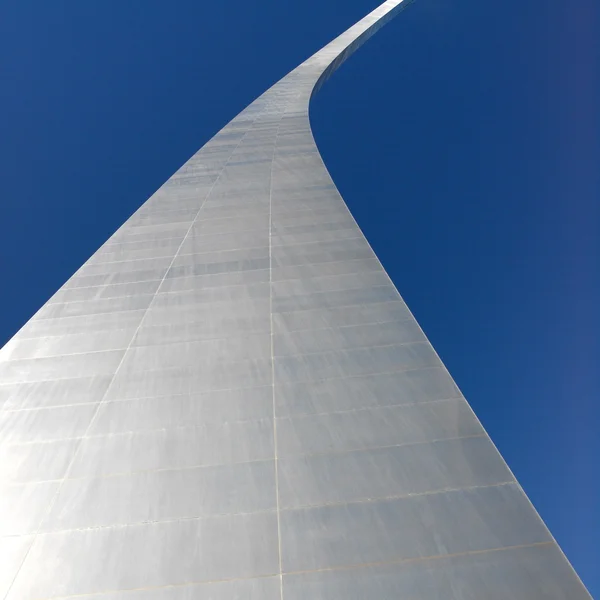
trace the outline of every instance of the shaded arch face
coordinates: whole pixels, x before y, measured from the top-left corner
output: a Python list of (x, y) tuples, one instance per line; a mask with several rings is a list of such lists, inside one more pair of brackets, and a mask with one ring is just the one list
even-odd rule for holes
[(247, 599), (251, 600), (484, 599), (581, 599), (590, 598), (472, 412), (380, 264), (345, 205), (321, 159), (310, 130), (308, 111), (311, 95), (348, 56), (403, 7), (401, 0), (389, 0), (269, 89), (205, 145), (110, 238), (0, 352), (0, 592), (11, 600), (93, 595), (104, 600)]

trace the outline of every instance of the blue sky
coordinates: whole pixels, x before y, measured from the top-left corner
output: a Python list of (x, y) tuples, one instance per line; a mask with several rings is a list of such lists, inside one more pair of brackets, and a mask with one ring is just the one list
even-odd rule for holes
[[(600, 596), (598, 533), (600, 529), (600, 241), (600, 8), (596, 0), (523, 0), (514, 6), (476, 0), (417, 0), (346, 63), (315, 98), (312, 113), (314, 133), (326, 163), (352, 211), (401, 292), (509, 464), (593, 595)], [(0, 343), (4, 343), (95, 250), (177, 168), (248, 103), (313, 52), (380, 3), (376, 0), (274, 0), (207, 3), (194, 0), (54, 0), (6, 0), (0, 9), (0, 176), (3, 186), (0, 208)]]

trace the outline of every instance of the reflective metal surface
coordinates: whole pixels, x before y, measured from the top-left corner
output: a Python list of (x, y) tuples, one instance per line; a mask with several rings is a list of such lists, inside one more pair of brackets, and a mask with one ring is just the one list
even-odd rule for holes
[(412, 598), (416, 600), (575, 600), (590, 598), (448, 374), (352, 218), (322, 162), (309, 128), (308, 109), (311, 96), (342, 61), (403, 7), (401, 0), (389, 0), (262, 95), (203, 147), (110, 238), (0, 352), (0, 593), (9, 600), (27, 600), (91, 595), (98, 600), (352, 600)]

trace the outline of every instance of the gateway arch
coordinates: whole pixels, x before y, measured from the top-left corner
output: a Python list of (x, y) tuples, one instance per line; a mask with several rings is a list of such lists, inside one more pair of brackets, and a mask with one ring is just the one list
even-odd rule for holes
[(379, 262), (345, 204), (322, 161), (311, 132), (308, 113), (311, 96), (344, 60), (405, 6), (402, 0), (388, 0), (273, 86), (224, 127), (141, 206), (0, 351), (0, 595), (7, 600), (26, 600), (74, 597), (102, 600), (508, 600), (584, 600), (590, 597), (485, 432)]

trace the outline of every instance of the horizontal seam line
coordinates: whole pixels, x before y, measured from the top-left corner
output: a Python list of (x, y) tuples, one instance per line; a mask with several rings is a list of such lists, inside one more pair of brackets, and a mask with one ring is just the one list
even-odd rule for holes
[[(401, 347), (413, 345), (425, 345), (432, 346), (426, 338), (422, 340), (400, 343), (394, 343), (378, 345), (370, 345), (362, 347), (353, 347), (317, 352), (309, 352), (285, 355), (277, 355), (273, 358), (275, 362), (286, 359), (309, 356), (328, 355), (338, 353), (352, 352), (356, 350), (377, 349), (395, 347)], [(0, 364), (20, 363), (34, 361), (52, 360), (64, 356), (81, 356), (89, 354), (110, 353), (118, 353), (122, 350), (101, 350), (78, 354), (53, 356), (27, 359), (17, 359), (13, 361), (7, 361)], [(223, 360), (227, 357), (223, 356), (211, 363), (212, 359), (205, 361), (207, 365), (216, 364), (225, 364), (230, 365), (235, 364), (250, 363), (271, 362), (271, 358), (247, 358), (239, 360)], [(128, 374), (149, 372), (161, 372), (182, 369), (187, 370), (190, 366), (176, 366), (163, 369), (140, 369), (130, 370)], [(36, 380), (11, 381), (9, 384), (36, 383)], [(42, 380), (40, 381), (58, 381), (71, 378), (60, 377), (62, 378)], [(100, 373), (89, 375), (89, 377), (107, 375), (112, 374), (110, 373)], [(180, 344), (191, 343), (189, 342), (174, 342), (173, 345)], [(151, 346), (139, 346), (142, 347), (153, 347)]]
[(400, 558), (395, 560), (365, 563), (356, 563), (312, 570), (290, 571), (284, 572), (284, 576), (290, 576), (314, 573), (348, 570), (381, 566), (388, 566), (430, 561), (457, 558), (455, 557), (469, 556), (494, 552), (507, 551), (522, 548), (528, 548), (555, 544), (551, 539), (546, 541), (493, 548), (445, 554), (406, 558)]
[[(291, 386), (307, 384), (320, 383), (330, 381), (349, 380), (358, 379), (403, 373), (416, 372), (426, 370), (444, 368), (443, 365), (426, 366), (416, 367), (371, 373), (354, 375), (343, 375), (334, 377), (297, 381), (286, 384), (276, 384), (279, 385)], [(198, 394), (206, 394), (214, 392), (229, 391), (260, 388), (266, 386), (262, 385), (257, 385), (250, 388), (242, 387), (244, 388), (217, 388), (210, 390), (199, 391)], [(147, 396), (128, 398), (115, 398), (112, 400), (122, 400), (120, 401), (165, 397), (165, 394), (158, 396)], [(60, 379), (54, 379), (29, 382), (17, 382), (4, 385), (18, 385), (22, 383), (38, 383), (48, 381), (64, 381), (70, 378), (62, 378)], [(104, 375), (93, 375), (88, 377), (108, 377), (110, 374)], [(173, 395), (189, 395), (186, 392)]]
[[(126, 346), (117, 346), (79, 352), (52, 354), (48, 354), (40, 356), (11, 358), (3, 359), (0, 354), (0, 365), (21, 361), (37, 360), (55, 358), (66, 356), (76, 356), (109, 352), (115, 352), (128, 349), (143, 348), (159, 347), (208, 342), (216, 342), (222, 340), (242, 339), (263, 335), (263, 330), (247, 330), (242, 334), (233, 334), (225, 336), (211, 337), (205, 337), (197, 339), (179, 340), (164, 342), (131, 343)], [(411, 322), (411, 318), (408, 314), (405, 319), (393, 319), (368, 323), (361, 323), (357, 325), (345, 325), (324, 327), (275, 333), (274, 336), (281, 337), (290, 334), (295, 334), (325, 331), (336, 331), (341, 329), (366, 328), (378, 325)], [(352, 345), (336, 350), (346, 350), (377, 346), (369, 345)], [(81, 336), (86, 334), (68, 334), (64, 336), (49, 336), (42, 339), (54, 338), (63, 339), (72, 335)], [(293, 356), (298, 354), (275, 354), (273, 358)], [(415, 343), (421, 340), (415, 340), (411, 342), (402, 342), (402, 344), (409, 343)], [(264, 329), (265, 336), (269, 330)], [(113, 330), (117, 332), (126, 330)]]
[[(448, 441), (477, 438), (483, 438), (490, 439), (484, 431), (478, 434), (433, 439), (380, 446), (368, 446), (339, 450), (322, 451), (322, 452), (293, 453), (284, 455), (283, 459), (295, 459), (314, 456), (336, 455), (366, 451), (371, 451), (409, 446), (432, 444)], [(12, 446), (26, 446), (35, 443), (50, 443), (64, 441), (73, 441), (87, 439), (109, 438), (127, 435), (131, 433), (141, 433), (143, 434), (159, 432), (168, 430), (147, 430), (139, 432), (124, 432), (81, 437), (77, 438), (66, 438), (54, 440), (49, 440), (45, 442), (28, 442), (16, 444), (12, 444)], [(216, 466), (223, 466), (231, 464), (243, 464), (257, 462), (261, 462), (268, 459), (268, 457), (247, 461), (234, 461), (226, 463), (211, 463), (204, 465), (199, 464), (188, 466), (184, 468), (199, 468), (205, 466), (209, 467)], [(165, 467), (164, 469), (154, 469), (120, 472), (115, 474), (127, 473), (160, 471), (174, 469)], [(254, 421), (270, 421), (271, 417), (262, 419), (257, 419)], [(180, 427), (179, 429), (193, 429), (197, 427)], [(176, 467), (182, 470), (184, 467)]]
[[(0, 480), (0, 485), (8, 487), (17, 487), (65, 481), (93, 480), (108, 479), (138, 475), (175, 471), (185, 471), (237, 466), (271, 462), (275, 459), (271, 456), (252, 460), (232, 461), (225, 463), (211, 463), (151, 469), (141, 469), (129, 471), (118, 471), (93, 475), (83, 475), (74, 477), (28, 481), (24, 480)], [(381, 450), (426, 445), (435, 445), (441, 443), (472, 439), (489, 439), (485, 432), (478, 435), (444, 438), (419, 442), (410, 442), (402, 444), (354, 449), (343, 451), (337, 451), (307, 454), (294, 454), (286, 456), (281, 460), (290, 461), (296, 461), (306, 458), (322, 456), (368, 453)]]
[[(69, 288), (62, 288), (57, 292), (68, 290), (91, 289), (95, 288), (104, 289), (108, 287), (129, 285), (133, 285), (137, 283), (160, 282), (160, 279), (152, 279), (150, 280), (143, 280), (138, 282), (134, 282), (118, 284), (102, 284), (95, 286), (84, 286)], [(217, 289), (223, 287), (234, 287), (240, 285), (251, 285), (254, 283), (264, 283), (262, 282), (249, 282), (251, 283), (230, 284), (221, 286), (217, 285), (208, 286), (199, 289)], [(162, 292), (155, 292), (160, 295), (174, 293), (180, 293), (192, 290), (174, 290), (176, 291)], [(200, 278), (209, 276), (212, 274), (205, 275), (189, 276), (189, 278)], [(128, 297), (130, 296), (112, 296), (104, 299)], [(48, 302), (45, 304), (53, 304), (62, 303), (64, 302)], [(257, 269), (257, 271), (268, 271), (268, 269)], [(93, 298), (96, 299), (102, 299), (104, 298)], [(183, 279), (184, 277), (178, 278)]]
[[(368, 563), (356, 563), (328, 568), (300, 571), (290, 571), (282, 573), (284, 577), (288, 577), (314, 573), (364, 569), (380, 566), (388, 566), (449, 559), (460, 557), (498, 552), (507, 552), (513, 550), (555, 545), (554, 541), (548, 541), (486, 549), (485, 550), (469, 551), (444, 555), (433, 555), (425, 557), (408, 558)], [(269, 579), (276, 579), (280, 576), (279, 571), (267, 574), (236, 578), (211, 579), (148, 587), (126, 588), (111, 589), (81, 594), (74, 594), (58, 596), (37, 597), (33, 600), (67, 600), (71, 598), (82, 598), (100, 595), (143, 591), (164, 590), (188, 587), (241, 581)]]
[[(486, 485), (468, 486), (460, 488), (443, 488), (436, 490), (375, 498), (306, 505), (278, 508), (276, 506), (252, 511), (228, 512), (183, 517), (136, 521), (125, 523), (117, 523), (60, 529), (40, 530), (38, 534), (42, 536), (75, 532), (96, 531), (110, 529), (118, 529), (148, 525), (168, 524), (195, 521), (204, 521), (212, 519), (221, 519), (225, 517), (231, 517), (257, 515), (275, 513), (279, 510), (283, 512), (293, 512), (306, 511), (319, 508), (328, 508), (361, 505), (369, 505), (399, 500), (452, 493), (482, 489), (489, 489), (514, 485), (514, 480)], [(19, 537), (32, 534), (21, 533), (19, 534), (5, 535), (4, 538)]]

